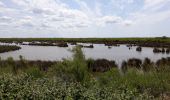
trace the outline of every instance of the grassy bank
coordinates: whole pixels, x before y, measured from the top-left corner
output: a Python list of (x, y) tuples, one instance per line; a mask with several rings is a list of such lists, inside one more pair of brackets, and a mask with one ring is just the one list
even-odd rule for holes
[[(65, 60), (61, 62), (33, 62), (29, 62), (25, 60), (20, 55), (20, 60), (16, 62), (11, 57), (7, 60), (0, 60), (0, 98), (3, 99), (51, 99), (74, 100), (80, 100), (84, 99), (89, 100), (98, 100), (103, 99), (108, 100), (119, 99), (126, 100), (137, 99), (141, 100), (160, 99), (169, 99), (170, 95), (169, 96), (170, 90), (170, 66), (167, 62), (165, 65), (160, 65), (159, 68), (151, 64), (147, 59), (143, 65), (143, 66), (151, 68), (148, 71), (143, 70), (144, 67), (138, 68), (133, 65), (133, 61), (141, 62), (137, 60), (131, 60), (127, 62), (126, 61), (122, 71), (115, 67), (114, 61), (108, 62), (112, 67), (108, 67), (110, 69), (103, 72), (95, 72), (89, 68), (89, 63), (96, 66), (102, 65), (101, 60), (95, 62), (91, 60), (86, 61), (82, 51), (80, 47), (73, 48), (74, 55), (72, 60)], [(49, 66), (48, 70), (46, 70), (46, 66)], [(166, 60), (160, 60), (163, 61), (168, 61)]]
[(18, 46), (14, 46), (4, 45), (0, 45), (0, 53), (9, 52), (9, 51), (13, 51), (21, 49), (22, 48)]

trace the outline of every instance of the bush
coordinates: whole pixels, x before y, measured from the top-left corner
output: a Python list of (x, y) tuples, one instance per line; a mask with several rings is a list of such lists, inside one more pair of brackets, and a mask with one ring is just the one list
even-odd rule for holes
[(25, 73), (26, 73), (31, 76), (35, 78), (43, 78), (44, 77), (44, 73), (43, 72), (39, 70), (37, 66), (31, 66), (33, 67), (29, 67), (26, 71), (25, 69)]
[(63, 81), (56, 78), (52, 79), (46, 78), (39, 78), (35, 80), (31, 75), (25, 74), (21, 74), (18, 76), (13, 76), (9, 74), (5, 74), (7, 75), (1, 75), (0, 78), (0, 98), (3, 99), (57, 99), (76, 100), (81, 100), (83, 99), (92, 100), (107, 99), (105, 100), (116, 99), (147, 99), (145, 100), (152, 98), (146, 93), (140, 94), (135, 90), (130, 90), (126, 88), (117, 88), (116, 90), (109, 86), (103, 87), (98, 86), (100, 85), (94, 84), (89, 88), (88, 88), (81, 84), (76, 82), (72, 82), (66, 83)]

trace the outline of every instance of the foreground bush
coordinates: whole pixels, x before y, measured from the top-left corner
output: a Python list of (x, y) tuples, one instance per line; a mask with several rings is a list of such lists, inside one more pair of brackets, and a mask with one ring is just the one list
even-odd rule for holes
[(0, 78), (0, 99), (40, 99), (38, 100), (47, 99), (51, 99), (70, 100), (95, 100), (104, 99), (108, 100), (117, 99), (151, 99), (152, 97), (148, 95), (146, 94), (148, 93), (139, 94), (136, 89), (129, 90), (122, 86), (122, 87), (115, 89), (113, 87), (109, 86), (104, 87), (100, 87), (97, 82), (94, 81), (92, 86), (88, 87), (87, 87), (83, 85), (78, 82), (66, 82), (58, 78), (52, 77), (54, 78), (35, 78), (30, 75), (26, 74), (21, 74), (18, 76), (13, 76), (9, 74), (5, 74), (7, 75), (2, 75)]

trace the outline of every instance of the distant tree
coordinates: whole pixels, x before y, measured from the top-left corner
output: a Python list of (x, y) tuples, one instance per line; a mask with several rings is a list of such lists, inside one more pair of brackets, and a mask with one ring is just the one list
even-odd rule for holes
[(166, 36), (162, 36), (163, 39), (167, 39), (167, 37)]

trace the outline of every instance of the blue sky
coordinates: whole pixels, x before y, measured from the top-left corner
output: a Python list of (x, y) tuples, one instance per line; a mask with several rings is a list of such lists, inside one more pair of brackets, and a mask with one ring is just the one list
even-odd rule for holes
[(170, 36), (170, 0), (0, 0), (0, 37), (149, 37), (166, 36)]

